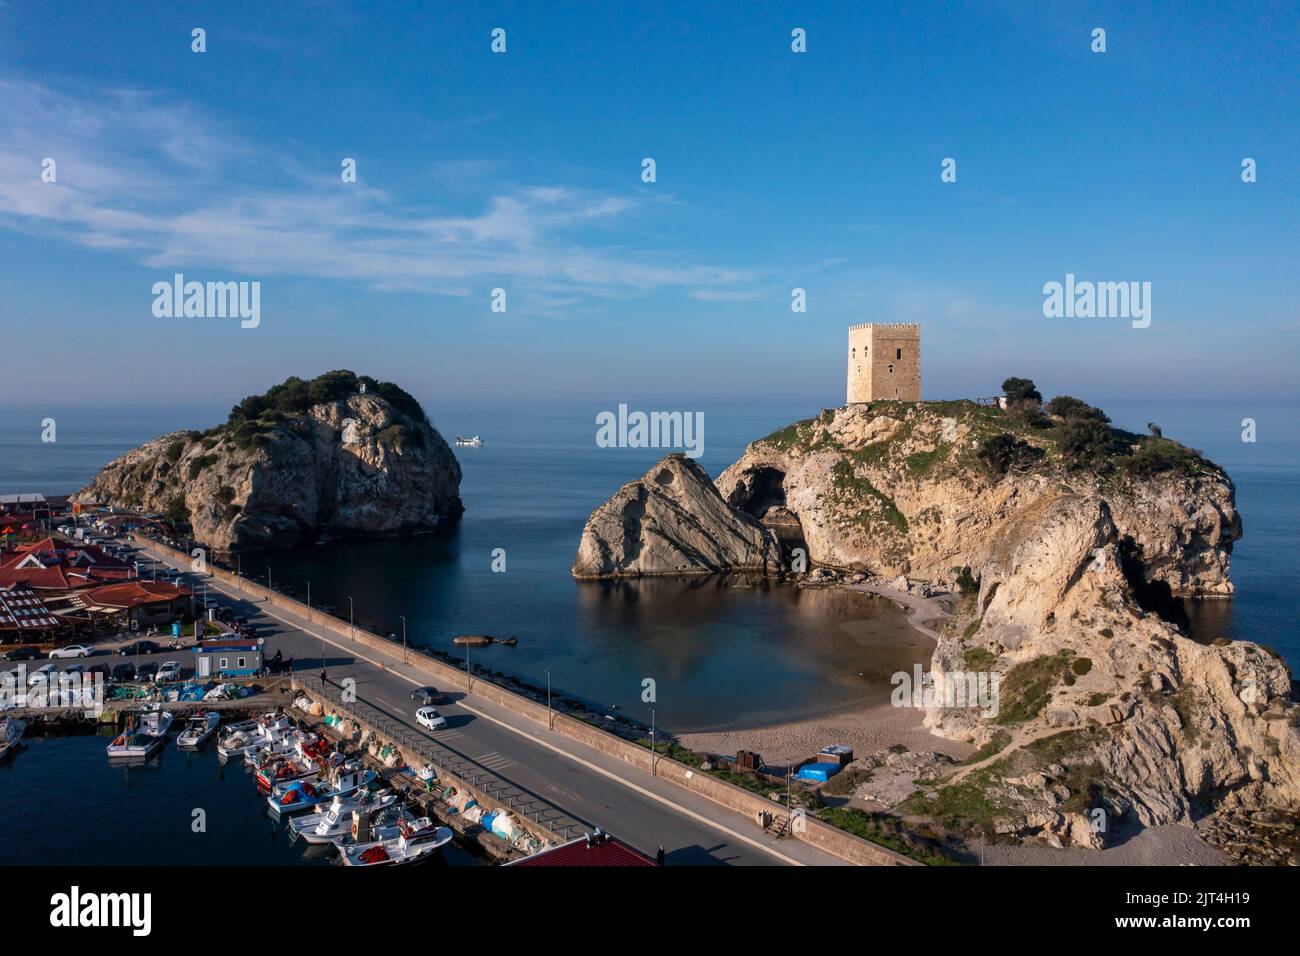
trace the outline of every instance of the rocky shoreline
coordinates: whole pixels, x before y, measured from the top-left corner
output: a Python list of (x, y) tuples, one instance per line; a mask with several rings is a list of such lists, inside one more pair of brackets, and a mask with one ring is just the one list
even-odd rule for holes
[[(912, 625), (937, 642), (924, 682), (923, 729), (971, 754), (960, 763), (937, 748), (903, 757), (867, 751), (861, 773), (889, 772), (913, 789), (894, 811), (970, 837), (1098, 850), (1130, 839), (1129, 834), (1226, 813), (1222, 843), (1274, 812), (1294, 816), (1300, 808), (1300, 712), (1285, 663), (1268, 649), (1246, 641), (1192, 641), (1177, 625), (1178, 596), (1230, 596), (1227, 562), (1241, 528), (1231, 479), (1198, 453), (1158, 434), (1147, 437), (1111, 430), (1101, 412), (1074, 400), (1074, 418), (955, 402), (879, 402), (830, 410), (752, 443), (715, 481), (669, 457), (623, 489), (588, 520), (573, 571), (577, 578), (762, 568), (804, 587), (847, 587), (884, 596), (908, 606)], [(842, 721), (799, 728), (752, 728), (746, 738), (783, 753), (813, 742), (808, 733), (853, 733)], [(684, 737), (684, 741), (738, 748), (738, 734)], [(994, 706), (974, 705), (975, 684), (994, 687)]]

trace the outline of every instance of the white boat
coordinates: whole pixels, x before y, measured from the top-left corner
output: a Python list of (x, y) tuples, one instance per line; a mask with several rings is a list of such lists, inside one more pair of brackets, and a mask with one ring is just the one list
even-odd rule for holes
[(362, 790), (347, 797), (336, 795), (326, 809), (290, 820), (288, 825), (291, 835), (313, 845), (336, 843), (351, 835), (353, 810), (364, 813), (373, 819), (377, 814), (396, 806), (399, 796), (385, 789), (374, 793)]
[(162, 746), (175, 716), (171, 712), (156, 706), (137, 716), (130, 717), (126, 728), (106, 749), (109, 757), (148, 757)]
[(469, 437), (464, 437), (457, 435), (455, 439), (455, 445), (463, 447), (480, 447), (483, 443), (481, 437), (477, 435)]
[(252, 727), (235, 730), (222, 736), (218, 744), (218, 753), (223, 757), (237, 756), (270, 746), (289, 737), (292, 732), (288, 716), (281, 716), (273, 719), (262, 718)]
[(177, 747), (183, 749), (196, 749), (202, 746), (215, 733), (220, 722), (220, 714), (215, 711), (209, 711), (204, 714), (197, 715), (190, 717), (186, 725), (177, 738)]
[(295, 729), (281, 732), (277, 731), (265, 738), (265, 742), (245, 751), (243, 755), (245, 764), (250, 767), (256, 768), (272, 757), (296, 752), (305, 737), (302, 731)]
[(373, 770), (367, 769), (358, 761), (332, 767), (326, 772), (324, 781), (301, 780), (275, 786), (267, 800), (272, 813), (277, 816), (315, 807), (337, 796), (347, 796), (375, 782), (379, 775)]
[(14, 717), (0, 717), (0, 761), (5, 760), (19, 749), (27, 726), (25, 721)]
[(403, 819), (394, 828), (382, 828), (375, 834), (381, 838), (371, 842), (339, 846), (341, 862), (346, 866), (404, 865), (428, 859), (440, 848), (452, 839), (452, 831), (446, 827), (435, 827), (430, 818), (424, 817), (414, 821)]

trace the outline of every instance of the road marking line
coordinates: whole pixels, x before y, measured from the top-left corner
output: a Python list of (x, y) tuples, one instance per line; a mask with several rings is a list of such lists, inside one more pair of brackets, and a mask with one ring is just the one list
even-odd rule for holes
[[(527, 731), (522, 730), (496, 718), (461, 701), (460, 706), (484, 719), (490, 721), (529, 739), (535, 744), (540, 744), (547, 749), (553, 750), (576, 763), (580, 763), (588, 769), (618, 782), (645, 796), (686, 816), (694, 819), (715, 830), (719, 830), (743, 843), (747, 843), (753, 847), (787, 862), (791, 866), (804, 866), (807, 865), (774, 849), (765, 844), (761, 843), (735, 831), (719, 822), (708, 818), (668, 799), (635, 783), (599, 766), (564, 749), (548, 743), (540, 737), (535, 737)], [(708, 797), (701, 797), (702, 800)]]
[[(474, 714), (528, 739), (601, 775), (622, 784), (645, 797), (656, 801), (682, 814), (795, 866), (806, 865), (772, 848), (740, 833), (719, 822), (710, 819), (584, 759), (508, 723), (491, 716), (465, 703), (463, 698), (457, 704)], [(341, 650), (350, 649), (321, 634), (315, 634), (303, 626), (282, 617), (265, 608), (263, 613)], [(383, 664), (353, 650), (353, 655), (384, 669), (415, 686), (421, 686), (420, 682), (395, 670), (390, 670)], [(230, 596), (223, 585), (212, 585)]]

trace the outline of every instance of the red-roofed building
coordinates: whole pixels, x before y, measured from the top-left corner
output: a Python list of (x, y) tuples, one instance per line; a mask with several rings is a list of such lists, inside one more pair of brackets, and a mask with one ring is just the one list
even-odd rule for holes
[(190, 607), (192, 596), (190, 591), (168, 583), (135, 580), (121, 583), (104, 585), (88, 589), (71, 596), (70, 603), (75, 607), (99, 614), (125, 614), (128, 620), (141, 625), (166, 624), (181, 617)]
[(0, 588), (0, 641), (21, 643), (38, 641), (54, 634), (61, 627), (61, 623), (38, 596), (32, 590), (16, 588)]
[(512, 862), (507, 866), (616, 867), (629, 867), (658, 866), (657, 862), (629, 845), (599, 830), (560, 845)]
[(45, 591), (67, 591), (115, 581), (127, 581), (131, 575), (130, 567), (124, 562), (107, 554), (101, 549), (92, 545), (75, 545), (53, 538), (47, 538), (16, 547), (12, 554), (0, 558), (0, 587), (22, 587)]

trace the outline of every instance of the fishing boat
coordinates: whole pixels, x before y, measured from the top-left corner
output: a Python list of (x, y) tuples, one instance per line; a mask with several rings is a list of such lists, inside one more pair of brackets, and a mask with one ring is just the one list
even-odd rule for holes
[(337, 796), (345, 797), (374, 782), (379, 776), (374, 770), (366, 769), (357, 761), (329, 768), (325, 775), (325, 779), (318, 783), (302, 780), (276, 786), (266, 800), (273, 814), (277, 816), (313, 808)]
[(138, 719), (134, 716), (129, 717), (126, 728), (106, 749), (109, 758), (135, 757), (148, 757), (161, 747), (174, 718), (172, 713), (157, 705), (139, 715)]
[(295, 753), (271, 757), (268, 761), (258, 766), (256, 773), (258, 788), (266, 792), (271, 792), (276, 785), (289, 783), (296, 780), (315, 780), (329, 765), (325, 752), (328, 745), (323, 740), (316, 739), (309, 741), (300, 741)]
[(284, 715), (261, 718), (251, 726), (245, 726), (238, 729), (232, 728), (220, 738), (218, 745), (218, 753), (223, 757), (239, 756), (273, 744), (283, 739), (292, 732), (289, 718)]
[(483, 443), (481, 437), (477, 435), (468, 437), (464, 437), (457, 435), (455, 439), (455, 445), (462, 447), (480, 447)]
[(198, 749), (214, 735), (220, 723), (220, 713), (215, 711), (208, 712), (190, 717), (177, 739), (177, 746), (181, 749)]
[(288, 727), (290, 722), (288, 716), (277, 711), (271, 711), (266, 714), (227, 725), (223, 736), (227, 736), (242, 732), (252, 731), (260, 727), (268, 727), (274, 725), (280, 725), (282, 729)]
[(20, 749), (22, 740), (27, 726), (25, 721), (14, 717), (0, 717), (0, 761), (3, 761)]
[(297, 729), (291, 729), (283, 732), (276, 732), (268, 737), (266, 742), (244, 752), (244, 761), (247, 766), (255, 768), (273, 757), (284, 755), (297, 751), (299, 744), (305, 739), (314, 739), (314, 735), (308, 735)]
[(387, 789), (374, 792), (363, 789), (347, 797), (339, 795), (334, 796), (327, 807), (289, 820), (288, 826), (291, 836), (313, 845), (336, 843), (351, 835), (353, 810), (368, 815), (373, 823), (383, 812), (397, 809), (398, 796)]
[(406, 865), (429, 859), (439, 849), (452, 839), (452, 830), (446, 827), (436, 827), (427, 816), (413, 821), (401, 819), (395, 828), (382, 828), (374, 834), (382, 838), (371, 842), (339, 846), (341, 862), (346, 866)]

